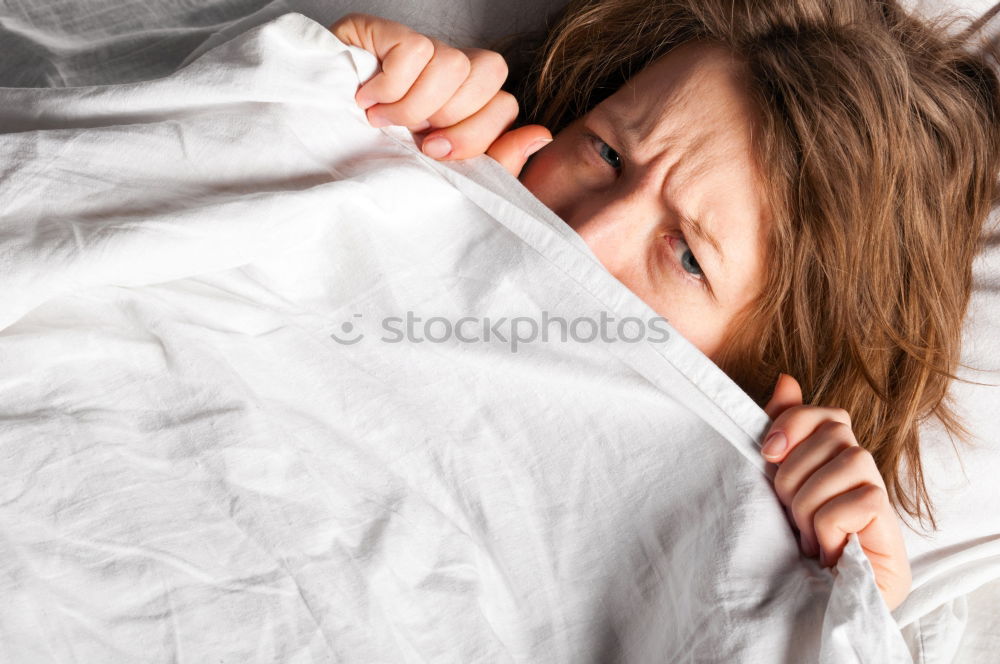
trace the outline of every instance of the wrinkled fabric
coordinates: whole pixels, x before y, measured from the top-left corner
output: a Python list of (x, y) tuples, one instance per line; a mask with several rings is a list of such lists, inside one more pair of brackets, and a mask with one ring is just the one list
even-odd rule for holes
[[(184, 63), (247, 30), (290, 12), (299, 12), (327, 26), (350, 12), (368, 13), (400, 22), (420, 32), (460, 47), (489, 48), (493, 40), (517, 33), (543, 29), (549, 15), (565, 6), (565, 0), (507, 0), (501, 3), (488, 0), (210, 0), (15, 0), (0, 0), (0, 43), (4, 47), (0, 68), (0, 87), (66, 87), (146, 80), (170, 74)], [(992, 0), (902, 0), (901, 5), (928, 16), (946, 15), (961, 18), (952, 28), (963, 29), (997, 4)], [(983, 30), (984, 38), (996, 38), (1000, 31), (1000, 20), (994, 20)]]
[(0, 68), (0, 86), (21, 87), (67, 87), (147, 80), (172, 73), (184, 62), (246, 31), (288, 12), (299, 12), (327, 26), (351, 12), (372, 14), (400, 22), (415, 30), (457, 46), (484, 48), (493, 40), (510, 34), (541, 28), (548, 14), (564, 5), (566, 0), (511, 0), (501, 3), (484, 0), (357, 0), (131, 0), (0, 0), (0, 42), (4, 48)]
[[(377, 71), (374, 56), (342, 44), (318, 23), (291, 13), (220, 46), (168, 78), (106, 87), (3, 91), (0, 192), (0, 638), (0, 661), (229, 662), (908, 662), (911, 657), (854, 537), (833, 574), (801, 556), (757, 449), (769, 419), (729, 378), (663, 321), (653, 335), (655, 313), (601, 267), (577, 235), (490, 158), (444, 164), (422, 157), (405, 128), (372, 129), (352, 99), (357, 85)], [(511, 320), (628, 320), (629, 336), (513, 341)], [(385, 323), (410, 316), (439, 321), (416, 340), (394, 340)], [(441, 331), (464, 316), (472, 342)], [(489, 317), (498, 332), (489, 336), (476, 322)]]

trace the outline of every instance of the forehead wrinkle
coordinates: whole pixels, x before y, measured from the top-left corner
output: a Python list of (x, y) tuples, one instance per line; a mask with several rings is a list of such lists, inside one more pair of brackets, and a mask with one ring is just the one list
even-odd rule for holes
[(667, 147), (675, 143), (679, 134), (684, 134), (685, 127), (670, 121), (671, 114), (697, 101), (697, 87), (690, 84), (691, 80), (695, 78), (694, 74), (690, 73), (671, 82), (668, 89), (667, 94), (657, 99), (657, 103), (646, 104), (641, 107), (641, 122), (644, 134), (657, 147)]
[(620, 110), (610, 105), (606, 106), (610, 118), (622, 129), (622, 133), (631, 141), (629, 147), (636, 147), (641, 143), (641, 139), (647, 135), (648, 129), (654, 125), (652, 116), (655, 104), (652, 109), (646, 99), (646, 95), (640, 95), (636, 81), (636, 77), (627, 82), (625, 88), (630, 94), (629, 106)]
[[(662, 194), (663, 200), (678, 218), (685, 235), (696, 237), (713, 249), (721, 263), (725, 262), (725, 256), (718, 240), (707, 230), (701, 220), (689, 215), (677, 205), (673, 203), (667, 193), (667, 189), (676, 184), (678, 179), (698, 179), (710, 172), (713, 161), (704, 148), (709, 145), (714, 137), (712, 132), (697, 132), (696, 137), (685, 146), (682, 157), (674, 160), (666, 169)], [(641, 127), (642, 121), (630, 122), (613, 108), (609, 107), (605, 109), (611, 122), (611, 128), (618, 139), (626, 135), (630, 136), (630, 149), (644, 143), (648, 146), (653, 143), (664, 151), (671, 149), (670, 135), (661, 136), (658, 141), (646, 136)], [(685, 171), (682, 178), (680, 170)]]
[(657, 99), (657, 103), (642, 103), (637, 97), (636, 90), (632, 86), (632, 106), (627, 109), (608, 105), (604, 107), (616, 136), (633, 157), (638, 157), (640, 152), (646, 153), (684, 147), (680, 145), (680, 139), (689, 132), (685, 131), (686, 126), (676, 126), (676, 122), (670, 122), (670, 112), (692, 101), (696, 96), (689, 86), (679, 86), (663, 97)]

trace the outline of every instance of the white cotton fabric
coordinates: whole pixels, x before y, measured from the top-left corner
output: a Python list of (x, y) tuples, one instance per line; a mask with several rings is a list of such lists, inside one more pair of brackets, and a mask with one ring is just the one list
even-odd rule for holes
[[(716, 367), (673, 330), (664, 340), (525, 343), (514, 352), (509, 342), (382, 343), (385, 316), (500, 317), (654, 317), (652, 311), (599, 265), (578, 237), (497, 164), (485, 157), (451, 165), (423, 158), (404, 129), (373, 130), (353, 101), (354, 90), (377, 69), (373, 55), (340, 44), (321, 24), (291, 13), (226, 43), (170, 77), (144, 83), (91, 88), (3, 90), (0, 110), (0, 533), (0, 661), (229, 662), (908, 662), (911, 657), (854, 538), (834, 575), (801, 556), (756, 449), (769, 419)], [(333, 340), (347, 330), (365, 337), (351, 346)]]
[(996, 417), (1000, 400), (1000, 215), (995, 210), (987, 225), (983, 248), (974, 265), (974, 289), (963, 334), (962, 366), (949, 391), (957, 413), (971, 434), (967, 441), (952, 440), (940, 427), (929, 421), (921, 431), (921, 448), (927, 485), (934, 502), (938, 531), (925, 533), (916, 528), (904, 530), (914, 579), (910, 595), (894, 612), (917, 662), (975, 664), (996, 658), (982, 658), (982, 652), (1000, 653), (1000, 483), (1000, 418)]
[(4, 46), (4, 57), (0, 63), (0, 85), (19, 87), (64, 87), (144, 80), (169, 74), (190, 56), (199, 54), (247, 30), (289, 12), (298, 12), (328, 26), (349, 12), (367, 13), (398, 21), (418, 31), (458, 46), (483, 48), (490, 41), (508, 34), (541, 28), (547, 15), (562, 6), (565, 0), (462, 0), (231, 0), (81, 0), (0, 0), (0, 41)]

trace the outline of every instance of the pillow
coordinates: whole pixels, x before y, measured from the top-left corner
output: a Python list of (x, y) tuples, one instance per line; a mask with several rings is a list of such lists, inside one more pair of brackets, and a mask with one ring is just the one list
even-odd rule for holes
[[(410, 0), (402, 3), (397, 0), (200, 0), (197, 4), (186, 0), (48, 0), (43, 3), (0, 3), (0, 39), (6, 50), (0, 66), (0, 86), (33, 87), (93, 85), (151, 79), (171, 73), (197, 49), (200, 53), (254, 26), (293, 10), (328, 25), (344, 14), (355, 11), (379, 15), (405, 23), (419, 31), (460, 46), (483, 46), (497, 37), (542, 26), (546, 15), (564, 5), (564, 0), (511, 0), (501, 3), (484, 0)], [(981, 16), (993, 6), (992, 0), (902, 0), (924, 14), (957, 12), (973, 19)], [(995, 36), (1000, 26), (995, 21), (989, 32)]]

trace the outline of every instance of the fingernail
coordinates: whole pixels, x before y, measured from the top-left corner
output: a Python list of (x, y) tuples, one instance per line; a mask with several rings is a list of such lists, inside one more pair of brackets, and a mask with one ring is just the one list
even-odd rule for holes
[(359, 93), (356, 97), (356, 101), (361, 108), (365, 110), (372, 106), (376, 103), (376, 100), (364, 93)]
[(763, 455), (768, 458), (774, 458), (779, 456), (786, 450), (788, 442), (784, 432), (778, 431), (773, 433), (766, 439), (761, 451)]
[(390, 125), (390, 121), (379, 113), (372, 112), (368, 116), (369, 121), (372, 127), (378, 128)]
[(422, 148), (423, 152), (432, 158), (439, 159), (444, 157), (450, 153), (452, 149), (451, 143), (446, 139), (440, 136), (437, 136), (423, 142)]
[(552, 142), (553, 139), (540, 139), (528, 145), (524, 152), (524, 157), (527, 158), (547, 145)]

